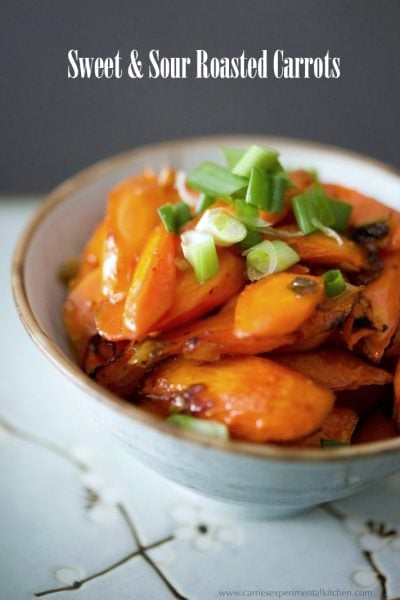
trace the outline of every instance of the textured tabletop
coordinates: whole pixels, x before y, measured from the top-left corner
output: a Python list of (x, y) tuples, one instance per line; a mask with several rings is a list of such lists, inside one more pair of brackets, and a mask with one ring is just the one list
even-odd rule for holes
[(9, 282), (10, 258), (17, 236), (38, 201), (30, 198), (2, 198), (0, 202), (1, 292), (0, 328), (3, 342), (0, 351), (0, 600), (13, 600), (49, 596), (58, 600), (117, 600), (182, 598), (205, 600), (224, 597), (327, 598), (400, 598), (400, 474), (360, 494), (311, 511), (299, 517), (278, 521), (246, 521), (228, 516), (200, 497), (188, 493), (158, 476), (130, 457), (113, 437), (96, 422), (86, 406), (81, 392), (62, 376), (36, 349), (19, 323), (12, 301)]

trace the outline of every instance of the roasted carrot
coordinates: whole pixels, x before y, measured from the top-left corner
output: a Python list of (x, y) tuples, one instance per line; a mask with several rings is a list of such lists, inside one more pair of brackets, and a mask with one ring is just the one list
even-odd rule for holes
[(97, 267), (101, 266), (102, 260), (102, 256), (106, 232), (106, 224), (104, 219), (96, 228), (94, 232), (84, 248), (81, 257), (79, 270), (76, 277), (71, 283), (72, 286), (76, 285), (84, 276)]
[(156, 400), (163, 400), (171, 406), (180, 405), (185, 411), (206, 419), (212, 419), (225, 424), (233, 437), (256, 442), (279, 441), (292, 441), (311, 434), (320, 427), (332, 409), (334, 400), (332, 392), (314, 383), (311, 379), (264, 358), (253, 357), (223, 359), (215, 363), (204, 363), (177, 358), (162, 363), (145, 379), (142, 389), (142, 394)]
[(373, 366), (360, 359), (349, 352), (335, 349), (320, 350), (316, 352), (295, 353), (283, 355), (275, 355), (274, 360), (286, 366), (299, 371), (305, 375), (313, 379), (318, 383), (336, 391), (348, 389), (356, 389), (362, 386), (369, 385), (384, 385), (392, 381), (392, 375), (384, 370)]
[(241, 293), (238, 298), (235, 311), (235, 334), (239, 337), (271, 337), (289, 334), (296, 330), (313, 314), (324, 295), (323, 287), (320, 279), (315, 277), (283, 273), (276, 273), (268, 276), (253, 284), (248, 285)]
[(359, 418), (356, 412), (352, 409), (341, 407), (335, 407), (325, 420), (320, 431), (309, 437), (304, 440), (300, 445), (307, 447), (320, 447), (322, 440), (332, 440), (339, 441), (345, 444), (350, 444)]
[(358, 227), (377, 222), (387, 222), (389, 225), (389, 236), (386, 246), (390, 251), (400, 250), (400, 214), (391, 208), (382, 204), (376, 200), (357, 191), (343, 186), (332, 184), (326, 184), (323, 186), (328, 196), (335, 199), (339, 199), (353, 206), (350, 222), (353, 226)]
[(101, 300), (101, 276), (100, 269), (96, 268), (81, 279), (69, 293), (63, 307), (63, 314), (65, 326), (76, 352), (77, 360), (81, 364), (90, 340), (97, 332), (95, 317), (95, 310)]
[(219, 261), (219, 270), (214, 276), (202, 284), (198, 283), (191, 268), (183, 271), (178, 272), (174, 299), (171, 307), (153, 328), (157, 330), (167, 330), (193, 320), (222, 305), (243, 288), (244, 284), (244, 261), (229, 250), (220, 249), (218, 253)]
[(397, 436), (398, 434), (394, 420), (385, 415), (383, 411), (377, 410), (361, 421), (355, 432), (352, 440), (354, 444), (366, 443), (393, 438)]

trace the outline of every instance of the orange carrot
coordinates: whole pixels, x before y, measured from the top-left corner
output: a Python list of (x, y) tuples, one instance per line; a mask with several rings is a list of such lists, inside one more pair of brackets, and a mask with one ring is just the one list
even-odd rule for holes
[(253, 284), (248, 285), (241, 293), (238, 298), (235, 311), (235, 332), (238, 337), (267, 337), (279, 336), (291, 333), (300, 327), (312, 315), (323, 298), (324, 292), (320, 278), (308, 276), (298, 276), (288, 273), (276, 273), (266, 277)]
[(142, 395), (161, 400), (172, 406), (178, 402), (184, 410), (202, 418), (215, 420), (225, 424), (233, 437), (256, 442), (279, 441), (291, 441), (309, 435), (320, 427), (332, 409), (334, 400), (332, 392), (318, 385), (304, 376), (264, 358), (254, 357), (227, 358), (214, 363), (204, 363), (182, 359), (172, 359), (158, 365), (145, 380), (142, 389)]
[(315, 352), (295, 353), (283, 355), (275, 355), (274, 360), (286, 366), (299, 371), (305, 375), (313, 379), (318, 383), (334, 390), (356, 389), (362, 386), (371, 385), (384, 385), (391, 382), (392, 378), (391, 374), (382, 369), (372, 366), (350, 353), (345, 351), (333, 349), (326, 349)]
[(95, 318), (95, 310), (101, 300), (101, 276), (100, 269), (96, 268), (81, 279), (69, 293), (63, 307), (63, 316), (66, 329), (75, 349), (78, 362), (81, 364), (91, 337), (97, 333)]
[(214, 276), (202, 284), (198, 283), (191, 268), (178, 272), (175, 294), (173, 304), (170, 308), (154, 327), (155, 330), (164, 331), (180, 325), (195, 319), (223, 304), (240, 291), (244, 285), (244, 269), (243, 260), (227, 249), (220, 249), (218, 253), (219, 261), (219, 270)]
[(304, 440), (300, 445), (307, 447), (320, 447), (322, 440), (334, 440), (342, 442), (345, 444), (350, 444), (359, 418), (356, 412), (348, 408), (339, 407), (335, 407), (325, 420), (320, 431)]
[(366, 419), (362, 420), (356, 430), (352, 440), (354, 444), (366, 443), (393, 438), (397, 436), (398, 434), (394, 420), (389, 418), (382, 411), (378, 410), (370, 414)]
[(326, 184), (323, 186), (328, 196), (335, 199), (339, 199), (352, 205), (353, 209), (350, 221), (351, 225), (358, 227), (376, 222), (383, 222), (387, 221), (389, 225), (389, 239), (386, 246), (390, 251), (400, 250), (400, 214), (394, 210), (382, 204), (376, 200), (347, 187), (333, 184)]
[(72, 281), (72, 285), (74, 285), (92, 270), (101, 265), (106, 231), (106, 224), (104, 219), (96, 228), (91, 237), (85, 246), (81, 256), (80, 266), (76, 278)]

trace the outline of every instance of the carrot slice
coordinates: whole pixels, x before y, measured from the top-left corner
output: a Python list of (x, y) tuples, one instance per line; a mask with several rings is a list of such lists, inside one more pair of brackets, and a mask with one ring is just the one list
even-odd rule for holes
[(138, 263), (127, 295), (123, 317), (125, 326), (131, 331), (130, 339), (140, 339), (151, 330), (155, 324), (173, 304), (176, 280), (175, 253), (176, 249), (175, 236), (167, 232), (162, 224), (156, 227), (143, 250)]
[(372, 322), (376, 330), (364, 338), (363, 349), (367, 357), (374, 362), (379, 362), (390, 343), (397, 329), (400, 319), (400, 288), (399, 284), (400, 270), (400, 252), (395, 252), (384, 257), (384, 267), (380, 276), (375, 280), (366, 286), (362, 293), (362, 298), (369, 304)]
[(395, 421), (386, 416), (383, 412), (378, 410), (369, 415), (366, 419), (361, 421), (355, 432), (353, 439), (353, 443), (358, 444), (363, 443), (367, 443), (397, 437), (398, 433), (396, 427)]
[(352, 440), (352, 437), (358, 422), (359, 418), (356, 412), (352, 409), (341, 407), (335, 407), (324, 422), (320, 431), (304, 440), (301, 445), (307, 447), (320, 447), (321, 443), (321, 440), (337, 440), (349, 445)]
[(323, 286), (319, 278), (304, 275), (300, 276), (288, 273), (276, 273), (268, 276), (253, 284), (248, 285), (241, 293), (238, 298), (235, 311), (235, 332), (238, 337), (256, 336), (254, 337), (279, 336), (291, 333), (297, 329), (313, 314), (324, 295)]
[[(82, 253), (79, 270), (76, 279), (76, 283), (95, 268), (101, 265), (106, 233), (106, 222), (103, 220), (96, 228), (91, 237), (85, 246)], [(71, 284), (75, 286), (75, 279)]]
[(202, 284), (198, 283), (191, 268), (178, 273), (173, 305), (153, 328), (160, 331), (170, 329), (197, 318), (223, 304), (240, 291), (244, 285), (244, 272), (243, 260), (228, 250), (220, 249), (218, 253), (219, 261), (219, 270), (214, 276)]
[(90, 340), (97, 332), (95, 318), (95, 310), (101, 300), (101, 273), (98, 267), (81, 279), (73, 289), (69, 293), (62, 309), (66, 329), (74, 347), (79, 364), (81, 364), (88, 346)]
[(389, 239), (386, 246), (390, 251), (400, 250), (400, 214), (391, 208), (384, 205), (374, 199), (352, 189), (343, 186), (332, 184), (324, 184), (323, 186), (325, 191), (329, 197), (342, 200), (352, 205), (353, 209), (350, 220), (350, 224), (357, 227), (377, 222), (388, 221), (389, 227)]
[(305, 375), (313, 379), (318, 383), (334, 390), (356, 389), (362, 386), (371, 385), (384, 385), (392, 381), (392, 375), (384, 370), (368, 364), (352, 354), (345, 351), (333, 349), (325, 349), (317, 352), (295, 353), (284, 355), (275, 355), (273, 359), (281, 364), (299, 371)]
[(172, 359), (160, 364), (145, 380), (142, 389), (143, 395), (172, 404), (182, 403), (185, 411), (206, 419), (212, 419), (225, 424), (233, 437), (256, 442), (279, 441), (290, 441), (309, 435), (321, 426), (333, 407), (334, 397), (331, 391), (318, 385), (301, 374), (281, 366), (267, 359), (258, 357), (225, 358), (214, 363), (205, 363), (181, 359)]
[(217, 314), (188, 324), (177, 329), (171, 330), (163, 339), (176, 345), (187, 358), (200, 358), (199, 352), (210, 350), (211, 361), (223, 354), (233, 354), (249, 355), (266, 353), (285, 344), (291, 343), (296, 337), (292, 334), (261, 338), (252, 337), (244, 339), (239, 338), (235, 335), (234, 320), (235, 308), (233, 304), (231, 307)]

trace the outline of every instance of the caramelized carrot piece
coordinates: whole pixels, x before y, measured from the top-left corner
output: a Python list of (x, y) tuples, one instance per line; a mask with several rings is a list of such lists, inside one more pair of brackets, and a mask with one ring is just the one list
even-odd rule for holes
[(78, 362), (81, 364), (88, 346), (90, 340), (97, 332), (95, 318), (95, 310), (101, 300), (101, 276), (100, 269), (96, 268), (79, 281), (77, 285), (70, 291), (63, 306), (63, 316), (66, 329), (75, 349)]
[(335, 407), (325, 420), (320, 431), (304, 440), (301, 445), (307, 447), (320, 447), (321, 443), (321, 440), (336, 440), (347, 444), (351, 443), (353, 434), (357, 425), (359, 418), (356, 412), (352, 409), (341, 407)]
[(394, 407), (393, 414), (395, 422), (400, 433), (400, 360), (399, 358), (396, 368), (394, 378)]
[(267, 359), (258, 357), (225, 358), (214, 363), (204, 363), (182, 359), (172, 359), (162, 363), (145, 379), (142, 389), (143, 395), (155, 400), (162, 400), (172, 406), (179, 404), (186, 411), (202, 418), (215, 420), (225, 424), (233, 437), (256, 442), (279, 441), (292, 441), (308, 435), (320, 428), (333, 407), (334, 399), (332, 392), (318, 385), (301, 374), (281, 366)]
[(400, 250), (400, 214), (391, 208), (384, 205), (374, 199), (360, 193), (355, 190), (343, 186), (332, 184), (326, 184), (323, 186), (328, 196), (335, 199), (339, 199), (352, 205), (353, 209), (350, 220), (350, 224), (357, 227), (377, 222), (387, 221), (389, 225), (389, 238), (387, 248), (392, 251), (396, 250)]
[(235, 309), (234, 305), (218, 314), (193, 322), (172, 331), (162, 338), (176, 345), (187, 358), (200, 358), (199, 352), (211, 350), (211, 361), (223, 354), (244, 355), (262, 354), (270, 351), (285, 344), (291, 343), (296, 337), (292, 334), (282, 335), (273, 337), (259, 338), (253, 337), (241, 339), (235, 335), (234, 324), (234, 313)]
[(286, 366), (299, 371), (305, 375), (313, 379), (318, 383), (334, 390), (356, 389), (362, 386), (369, 385), (384, 385), (391, 382), (392, 378), (391, 374), (382, 369), (373, 366), (369, 364), (350, 353), (345, 351), (333, 349), (325, 349), (317, 352), (295, 353), (284, 355), (275, 355), (274, 360)]
[(384, 257), (384, 267), (381, 276), (366, 286), (362, 293), (362, 298), (369, 304), (372, 322), (376, 330), (364, 338), (363, 349), (367, 357), (374, 362), (379, 362), (390, 343), (397, 329), (400, 319), (400, 288), (399, 284), (400, 270), (400, 252), (395, 252)]
[(72, 283), (73, 286), (88, 273), (101, 265), (106, 233), (106, 224), (104, 219), (96, 228), (91, 237), (85, 246), (82, 253), (79, 270), (76, 279)]
[(398, 433), (396, 427), (395, 421), (386, 416), (382, 411), (377, 410), (361, 421), (355, 432), (353, 439), (353, 443), (358, 444), (363, 443), (367, 443), (397, 437)]
[(238, 298), (235, 311), (235, 332), (238, 337), (267, 337), (279, 336), (291, 333), (300, 327), (312, 315), (323, 298), (324, 292), (320, 278), (308, 276), (298, 276), (288, 273), (277, 273), (268, 276), (253, 284), (248, 285), (241, 293)]
[(242, 259), (226, 249), (220, 249), (218, 253), (219, 261), (219, 270), (214, 276), (202, 284), (198, 283), (191, 268), (178, 273), (174, 301), (171, 307), (155, 326), (154, 330), (164, 331), (195, 319), (223, 304), (240, 291), (244, 285), (244, 265)]
[(130, 339), (140, 339), (146, 334), (151, 331), (156, 322), (161, 318), (172, 305), (174, 298), (176, 279), (175, 254), (176, 249), (175, 236), (168, 232), (161, 224), (156, 227), (143, 250), (138, 263), (127, 295), (123, 317), (125, 326), (131, 331)]
[(299, 255), (302, 261), (308, 264), (315, 265), (319, 265), (334, 266), (345, 271), (355, 272), (371, 268), (365, 251), (363, 247), (348, 239), (343, 237), (343, 245), (339, 245), (336, 240), (326, 236), (325, 234), (318, 232), (306, 236), (286, 238), (285, 240)]

